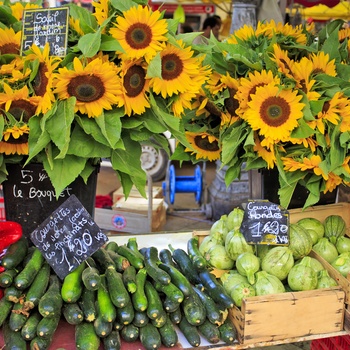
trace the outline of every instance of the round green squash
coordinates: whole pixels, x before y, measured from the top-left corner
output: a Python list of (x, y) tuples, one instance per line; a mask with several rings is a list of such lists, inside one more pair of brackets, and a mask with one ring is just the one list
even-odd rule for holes
[(308, 255), (312, 249), (313, 244), (312, 239), (310, 235), (307, 230), (300, 225), (296, 223), (290, 224), (289, 237), (290, 245), (289, 243), (289, 248), (292, 252), (294, 259), (300, 259)]
[(327, 237), (331, 243), (336, 244), (337, 239), (340, 237), (344, 236), (346, 231), (346, 224), (343, 218), (339, 215), (330, 215), (328, 216), (327, 216), (324, 222), (325, 232), (325, 237)]

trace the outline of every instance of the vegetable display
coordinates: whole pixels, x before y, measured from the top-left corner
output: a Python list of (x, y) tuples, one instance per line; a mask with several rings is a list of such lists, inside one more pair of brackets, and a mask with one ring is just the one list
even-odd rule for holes
[(123, 342), (129, 343), (139, 341), (146, 350), (155, 350), (162, 346), (171, 348), (178, 343), (178, 328), (192, 346), (199, 346), (203, 338), (213, 345), (220, 341), (231, 345), (236, 339), (236, 330), (228, 317), (228, 308), (233, 307), (233, 301), (220, 282), (212, 273), (199, 249), (198, 237), (193, 237), (188, 242), (188, 250), (170, 247), (159, 252), (156, 247), (145, 247), (139, 250), (135, 238), (130, 238), (126, 244), (120, 245), (114, 242), (109, 242), (99, 249), (62, 280), (52, 270), (37, 247), (33, 246), (29, 247), (22, 239), (10, 246), (0, 261), (4, 271), (0, 273), (0, 281), (4, 291), (4, 296), (0, 301), (1, 314), (0, 323), (6, 343), (14, 348), (49, 349), (61, 318), (75, 328), (75, 343), (77, 349), (97, 349), (102, 345), (104, 349), (120, 349)]

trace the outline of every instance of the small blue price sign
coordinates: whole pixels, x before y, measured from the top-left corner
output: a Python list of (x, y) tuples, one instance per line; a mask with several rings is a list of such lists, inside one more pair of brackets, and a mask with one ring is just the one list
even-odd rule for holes
[(246, 206), (241, 227), (241, 231), (248, 244), (257, 244), (280, 245), (287, 246), (289, 243), (289, 212), (281, 208), (278, 204), (272, 203), (266, 200), (249, 200)]

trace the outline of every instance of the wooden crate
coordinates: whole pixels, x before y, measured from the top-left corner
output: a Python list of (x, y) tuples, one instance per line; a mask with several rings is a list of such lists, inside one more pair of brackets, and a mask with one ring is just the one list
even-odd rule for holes
[(136, 201), (130, 198), (120, 207), (113, 206), (113, 209), (107, 209), (95, 208), (95, 215), (94, 220), (100, 228), (111, 231), (111, 234), (119, 232), (124, 233), (142, 233), (157, 232), (161, 231), (166, 222), (166, 207), (163, 199), (153, 199), (151, 207), (147, 201), (146, 205), (143, 201)]
[(237, 330), (239, 343), (246, 345), (262, 342), (272, 342), (297, 337), (303, 337), (325, 333), (339, 332), (343, 330), (344, 318), (344, 292), (341, 287), (333, 287), (333, 288), (299, 292), (289, 292), (263, 296), (250, 297), (243, 300), (241, 309), (234, 307), (230, 309), (229, 316)]
[[(163, 198), (163, 192), (162, 187), (158, 186), (152, 186), (150, 194), (151, 194), (152, 198)], [(114, 191), (112, 197), (113, 203), (115, 203), (125, 197), (123, 192), (123, 188), (121, 186), (120, 188)], [(139, 192), (135, 186), (133, 186), (130, 191), (128, 198), (134, 198), (132, 197), (142, 198), (142, 197)], [(149, 197), (149, 189), (146, 185), (145, 190)]]

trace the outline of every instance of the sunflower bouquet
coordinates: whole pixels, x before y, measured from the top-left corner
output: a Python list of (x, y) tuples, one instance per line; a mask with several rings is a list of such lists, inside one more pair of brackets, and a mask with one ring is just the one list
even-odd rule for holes
[(287, 209), (297, 185), (305, 187), (308, 194), (304, 208), (319, 202), (320, 193), (332, 192), (340, 185), (348, 186), (350, 182), (349, 154), (350, 118), (350, 29), (343, 27), (343, 21), (333, 21), (316, 34), (312, 27), (285, 25), (271, 21), (257, 24), (256, 28), (245, 25), (221, 42), (212, 37), (208, 45), (195, 47), (196, 52), (205, 54), (204, 64), (209, 64), (212, 69), (211, 75), (192, 105), (193, 109), (183, 118), (190, 147), (179, 144), (174, 156), (178, 159), (218, 159), (227, 168), (225, 179), (227, 185), (240, 176), (244, 164), (245, 170), (260, 169), (278, 171), (280, 204)]
[(174, 20), (164, 18), (164, 13), (151, 10), (146, 1), (114, 1), (104, 0), (93, 2), (94, 12), (89, 11), (74, 4), (69, 4), (69, 23), (67, 51), (64, 57), (53, 56), (49, 46), (39, 47), (34, 44), (28, 49), (20, 52), (24, 10), (41, 8), (41, 2), (12, 2), (5, 0), (0, 7), (0, 109), (2, 117), (0, 124), (0, 184), (7, 176), (6, 164), (19, 163), (25, 165), (31, 162), (41, 162), (53, 185), (57, 196), (80, 175), (85, 181), (101, 159), (109, 159), (120, 180), (126, 196), (134, 184), (144, 196), (147, 175), (141, 167), (141, 144), (148, 143), (167, 149), (163, 133), (169, 131), (184, 144), (189, 144), (184, 135), (185, 130), (181, 117), (186, 109), (191, 108), (191, 101), (199, 92), (209, 76), (210, 68), (203, 65), (203, 54), (195, 55), (190, 44), (194, 36), (177, 35), (178, 23)]

